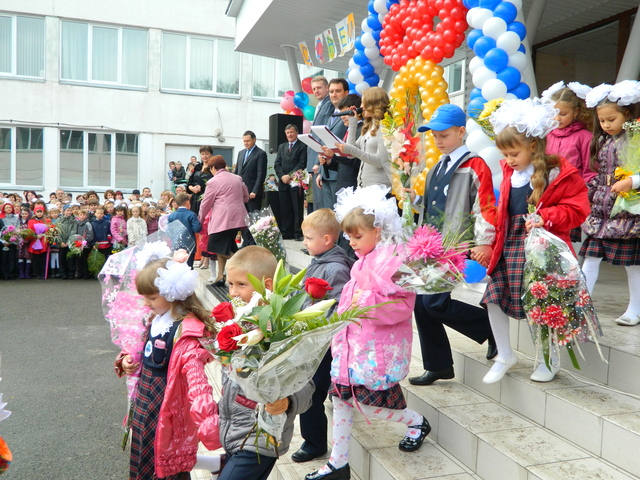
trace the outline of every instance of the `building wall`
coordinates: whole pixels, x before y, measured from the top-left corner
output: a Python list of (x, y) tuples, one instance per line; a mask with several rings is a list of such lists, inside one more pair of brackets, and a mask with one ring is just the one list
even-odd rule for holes
[[(166, 186), (166, 145), (193, 145), (209, 144), (234, 148), (234, 154), (242, 147), (241, 136), (246, 129), (252, 129), (261, 141), (268, 139), (268, 116), (281, 110), (278, 103), (251, 98), (252, 62), (249, 55), (241, 54), (240, 77), (240, 96), (165, 93), (160, 89), (162, 30), (234, 38), (234, 19), (224, 16), (227, 0), (192, 0), (188, 10), (176, 8), (175, 2), (156, 0), (93, 2), (74, 0), (57, 1), (53, 0), (3, 0), (0, 13), (45, 16), (45, 80), (27, 80), (0, 76), (0, 127), (28, 125), (44, 126), (44, 183), (37, 190), (54, 191), (59, 181), (59, 126), (80, 130), (129, 132), (138, 134), (138, 186), (151, 186), (155, 196)], [(143, 89), (113, 88), (74, 84), (59, 80), (61, 21), (66, 19), (103, 23), (119, 26), (134, 26), (148, 29), (148, 87)], [(221, 143), (213, 134), (218, 129), (222, 130), (225, 141)], [(10, 185), (0, 183), (0, 191), (12, 190)], [(24, 186), (13, 185), (17, 190)]]

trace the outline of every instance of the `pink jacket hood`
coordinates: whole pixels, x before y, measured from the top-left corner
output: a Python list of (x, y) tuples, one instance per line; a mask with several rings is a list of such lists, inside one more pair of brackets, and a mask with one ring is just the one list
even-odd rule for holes
[(592, 133), (580, 122), (574, 122), (563, 129), (556, 129), (549, 133), (547, 137), (547, 142), (546, 153), (556, 155), (565, 159), (576, 168), (586, 183), (597, 174), (590, 169), (590, 146), (592, 137)]

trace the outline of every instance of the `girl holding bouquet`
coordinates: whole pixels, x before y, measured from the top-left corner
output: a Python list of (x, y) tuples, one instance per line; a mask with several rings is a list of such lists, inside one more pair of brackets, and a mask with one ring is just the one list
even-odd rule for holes
[[(16, 278), (17, 274), (17, 254), (19, 242), (0, 242), (0, 248), (2, 251), (0, 254), (0, 268), (3, 279), (8, 280)], [(4, 232), (9, 239), (13, 237), (19, 241), (19, 216), (14, 213), (14, 208), (13, 204), (7, 201), (1, 207), (0, 218), (4, 225), (3, 231), (0, 231), (0, 236)], [(9, 233), (9, 230), (13, 230), (15, 234)]]
[(110, 229), (114, 246), (113, 251), (116, 252), (124, 249), (127, 245), (127, 209), (126, 204), (118, 204), (115, 209), (115, 215), (111, 220)]
[(35, 237), (30, 243), (28, 247), (29, 252), (32, 258), (33, 274), (36, 278), (44, 279), (46, 260), (46, 254), (48, 246), (45, 236), (45, 233), (49, 225), (49, 220), (45, 218), (46, 209), (44, 205), (37, 203), (34, 208), (34, 217), (28, 221), (28, 227), (36, 233)]
[[(350, 238), (350, 244), (358, 258), (351, 271), (351, 279), (343, 286), (337, 313), (341, 313), (355, 304), (362, 307), (390, 302), (371, 311), (366, 318), (361, 319), (361, 325), (351, 324), (336, 334), (332, 342), (331, 379), (334, 385), (330, 390), (333, 403), (333, 445), (329, 462), (316, 471), (306, 475), (305, 480), (344, 480), (350, 478), (349, 447), (354, 410), (358, 409), (365, 417), (383, 419), (405, 424), (407, 428), (404, 438), (398, 443), (401, 451), (415, 451), (420, 447), (431, 429), (427, 420), (420, 414), (407, 408), (405, 399), (399, 383), (408, 373), (411, 355), (412, 337), (412, 315), (416, 294), (400, 289), (391, 278), (404, 258), (395, 254), (395, 246), (390, 242), (402, 231), (402, 222), (398, 214), (395, 200), (385, 198), (389, 189), (381, 184), (354, 191), (350, 188), (340, 190), (335, 210), (344, 231)], [(381, 244), (382, 238), (391, 243)]]
[[(511, 348), (509, 337), (509, 317), (524, 319), (525, 315), (521, 299), (525, 250), (524, 245), (529, 231), (534, 227), (542, 227), (562, 239), (571, 247), (570, 231), (581, 224), (589, 213), (589, 204), (585, 183), (576, 168), (563, 158), (546, 154), (546, 135), (559, 125), (555, 119), (557, 111), (552, 104), (535, 99), (505, 101), (490, 118), (496, 137), (496, 144), (504, 156), (502, 162), (503, 178), (500, 188), (496, 235), (488, 271), (491, 278), (481, 302), (487, 309), (498, 352), (495, 362), (483, 379), (483, 383), (494, 383), (500, 381), (509, 369), (517, 363), (517, 357)], [(536, 368), (530, 378), (535, 381), (551, 381), (557, 371), (557, 359), (552, 358), (550, 371), (543, 361)], [(527, 213), (534, 207), (537, 214), (532, 220)]]
[(633, 326), (640, 323), (640, 216), (623, 211), (612, 216), (612, 209), (618, 195), (640, 187), (640, 172), (636, 171), (622, 179), (617, 180), (618, 169), (622, 167), (621, 154), (624, 150), (628, 141), (623, 128), (624, 123), (636, 117), (640, 99), (640, 81), (624, 81), (613, 86), (604, 84), (594, 88), (588, 93), (586, 99), (588, 108), (595, 108), (594, 137), (592, 144), (592, 168), (597, 169), (597, 175), (588, 183), (589, 197), (592, 203), (592, 211), (583, 226), (584, 233), (588, 236), (579, 254), (585, 257), (583, 269), (589, 291), (592, 291), (597, 280), (602, 259), (614, 265), (623, 265), (627, 273), (629, 292), (629, 303), (624, 313), (615, 320), (618, 325)]
[[(203, 367), (213, 358), (199, 343), (199, 338), (214, 335), (215, 329), (208, 313), (194, 293), (199, 275), (184, 263), (164, 259), (150, 261), (136, 276), (136, 291), (144, 297), (145, 303), (154, 313), (143, 352), (122, 352), (116, 357), (115, 368), (117, 375), (134, 374), (141, 369), (133, 406), (131, 422), (132, 436), (130, 467), (130, 479), (143, 480), (161, 478), (188, 480), (195, 464), (199, 440), (211, 451), (219, 448), (218, 410)], [(137, 353), (142, 353), (140, 361), (136, 359)]]

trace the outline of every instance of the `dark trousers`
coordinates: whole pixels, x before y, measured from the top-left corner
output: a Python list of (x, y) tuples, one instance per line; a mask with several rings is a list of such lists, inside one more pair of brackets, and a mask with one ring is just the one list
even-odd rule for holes
[(313, 378), (315, 386), (315, 390), (313, 394), (311, 407), (307, 411), (300, 415), (300, 423), (301, 435), (305, 441), (301, 448), (309, 453), (316, 454), (323, 454), (327, 449), (327, 418), (325, 412), (324, 401), (326, 400), (329, 389), (331, 385), (330, 372), (332, 357), (330, 348), (320, 364)]
[[(261, 205), (262, 197), (257, 197), (254, 199), (250, 199), (245, 205), (247, 212), (250, 213), (261, 209)], [(241, 230), (241, 233), (243, 241), (243, 247), (257, 244), (256, 243), (248, 228), (246, 228)]]
[(35, 278), (44, 278), (46, 264), (46, 253), (35, 254), (35, 252), (32, 256), (32, 276)]
[(88, 258), (91, 248), (84, 248), (81, 254), (77, 258), (77, 270), (78, 278), (86, 279), (90, 278), (90, 274), (88, 270)]
[(277, 220), (281, 217), (280, 208), (279, 191), (270, 191), (266, 193), (268, 206), (270, 207)]
[(262, 455), (258, 458), (258, 453), (244, 450), (239, 450), (230, 457), (218, 477), (218, 480), (266, 480), (271, 472), (277, 459), (273, 457)]
[(416, 299), (414, 310), (421, 348), (424, 369), (435, 371), (446, 369), (454, 365), (449, 341), (444, 326), (446, 325), (480, 344), (484, 343), (491, 335), (491, 330), (487, 313), (485, 309), (452, 299), (448, 297), (442, 304), (434, 308), (425, 306), (425, 301), (427, 296), (419, 295)]
[(0, 267), (2, 278), (6, 280), (15, 279), (17, 276), (17, 245), (12, 245), (5, 248), (9, 249), (4, 251), (4, 247), (0, 249)]
[[(61, 247), (59, 254), (59, 260), (61, 271), (63, 277), (69, 277), (70, 273), (70, 264), (67, 255), (69, 250), (68, 247)], [(70, 274), (73, 275), (73, 272)]]
[(284, 190), (279, 191), (279, 216), (276, 214), (276, 219), (284, 239), (289, 239), (302, 235), (301, 225), (303, 214), (303, 193), (300, 187), (293, 188), (286, 186)]

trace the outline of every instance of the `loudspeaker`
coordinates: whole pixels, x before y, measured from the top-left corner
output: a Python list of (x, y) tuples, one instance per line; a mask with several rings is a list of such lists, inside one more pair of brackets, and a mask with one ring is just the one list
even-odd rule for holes
[(298, 133), (302, 134), (303, 122), (303, 117), (301, 116), (279, 113), (269, 116), (269, 153), (276, 153), (279, 144), (287, 141), (284, 130), (287, 125), (290, 124), (296, 125), (298, 129)]

